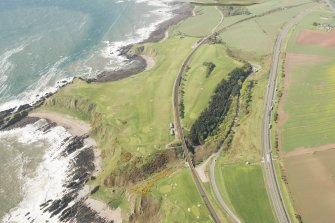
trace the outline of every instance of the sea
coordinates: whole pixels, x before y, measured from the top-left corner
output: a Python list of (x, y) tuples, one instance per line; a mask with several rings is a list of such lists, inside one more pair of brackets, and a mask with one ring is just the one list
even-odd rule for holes
[[(35, 100), (37, 96), (47, 92), (54, 92), (60, 79), (69, 81), (74, 77), (93, 77), (103, 70), (114, 70), (127, 65), (128, 60), (119, 54), (119, 49), (123, 46), (141, 41), (149, 37), (150, 33), (156, 29), (159, 23), (172, 17), (172, 6), (163, 0), (17, 0), (0, 0), (0, 111), (15, 107)], [(64, 181), (68, 170), (71, 157), (60, 158), (57, 154), (62, 150), (64, 139), (68, 138), (71, 134), (61, 126), (54, 127), (45, 132), (41, 130), (47, 123), (42, 120), (21, 128), (0, 132), (0, 222), (30, 222), (25, 216), (28, 212), (34, 216), (35, 222), (57, 222), (57, 218), (52, 218), (39, 210), (39, 205), (48, 200), (62, 195)]]

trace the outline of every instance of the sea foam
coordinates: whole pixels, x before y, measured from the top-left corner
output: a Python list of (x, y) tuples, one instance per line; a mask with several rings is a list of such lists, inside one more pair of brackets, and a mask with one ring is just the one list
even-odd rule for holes
[[(146, 25), (147, 26), (136, 29), (133, 33), (129, 33), (126, 40), (122, 41), (104, 41), (105, 47), (101, 51), (101, 55), (105, 58), (111, 59), (105, 69), (108, 70), (116, 70), (125, 65), (129, 62), (125, 56), (121, 54), (120, 49), (126, 46), (133, 44), (138, 43), (149, 38), (150, 34), (158, 28), (159, 24), (167, 20), (171, 19), (173, 15), (172, 10), (173, 12), (173, 7), (167, 3), (172, 2), (170, 1), (143, 0), (142, 0), (136, 0), (136, 3), (145, 3), (145, 4), (157, 7), (155, 10), (150, 11), (150, 13), (160, 17), (156, 21)], [(145, 14), (144, 17), (150, 17), (150, 14)]]
[(23, 200), (3, 218), (3, 222), (9, 223), (14, 222), (29, 222), (33, 219), (37, 222), (59, 222), (57, 215), (52, 218), (51, 219), (49, 211), (44, 213), (41, 209), (40, 205), (50, 199), (52, 200), (61, 199), (66, 192), (66, 188), (64, 188), (71, 166), (71, 162), (81, 150), (81, 149), (66, 156), (62, 155), (63, 152), (67, 145), (64, 140), (71, 136), (69, 132), (62, 127), (56, 126), (45, 132), (41, 130), (47, 123), (42, 120), (25, 127), (3, 132), (0, 133), (0, 138), (5, 137), (16, 136), (18, 141), (18, 142), (26, 144), (28, 146), (34, 143), (43, 141), (47, 142), (47, 147), (44, 153), (43, 160), (32, 175), (24, 176), (24, 181), (22, 191)]

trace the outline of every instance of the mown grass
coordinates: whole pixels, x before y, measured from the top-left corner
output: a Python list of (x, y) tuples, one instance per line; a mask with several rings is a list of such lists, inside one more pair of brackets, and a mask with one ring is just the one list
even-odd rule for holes
[[(240, 62), (235, 60), (227, 55), (226, 48), (222, 45), (217, 44), (211, 45), (206, 44), (202, 46), (199, 50), (194, 56), (191, 63), (189, 64), (190, 68), (188, 72), (184, 76), (183, 87), (184, 93), (185, 117), (183, 120), (183, 126), (188, 132), (194, 122), (198, 117), (202, 111), (206, 108), (213, 93), (213, 92), (222, 79), (226, 79), (228, 77), (228, 73), (238, 66), (243, 66)], [(206, 67), (202, 64), (205, 62), (212, 62), (216, 66), (211, 74), (207, 78)]]
[(194, 183), (189, 169), (182, 169), (167, 178), (160, 180), (151, 191), (154, 196), (162, 197), (163, 202), (162, 211), (164, 215), (162, 222), (176, 222), (180, 223), (185, 222), (213, 222), (211, 218), (207, 208), (204, 203)]
[[(58, 104), (48, 103), (43, 109), (55, 110), (58, 112), (72, 113), (75, 117), (82, 118), (79, 111), (69, 109), (76, 99), (78, 107), (82, 103), (91, 103), (96, 105), (95, 112), (101, 114), (102, 124), (106, 127), (105, 131), (100, 132), (95, 137), (103, 154), (103, 167), (104, 171), (98, 179), (103, 181), (113, 168), (115, 168), (120, 157), (121, 153), (129, 152), (134, 156), (147, 156), (164, 147), (175, 138), (169, 134), (169, 123), (173, 120), (173, 116), (171, 103), (172, 99), (172, 88), (177, 74), (182, 62), (191, 49), (191, 47), (195, 40), (192, 38), (171, 38), (161, 44), (145, 44), (145, 53), (156, 55), (155, 59), (156, 63), (155, 67), (151, 70), (126, 79), (115, 82), (105, 83), (94, 83), (88, 84), (82, 81), (76, 81), (72, 84), (62, 89), (50, 99), (58, 102)], [(102, 137), (105, 133), (106, 137)]]
[(245, 165), (226, 165), (221, 167), (225, 185), (229, 198), (237, 213), (239, 215), (243, 222), (251, 222), (260, 223), (275, 222), (275, 220), (271, 205), (266, 192), (266, 189), (261, 166), (256, 164), (254, 165)]
[(197, 37), (202, 37), (211, 34), (212, 30), (217, 26), (221, 19), (221, 15), (219, 11), (213, 6), (200, 6), (195, 8), (195, 10), (196, 16), (192, 17), (191, 17), (177, 26), (173, 31), (175, 33), (182, 33), (183, 35)]

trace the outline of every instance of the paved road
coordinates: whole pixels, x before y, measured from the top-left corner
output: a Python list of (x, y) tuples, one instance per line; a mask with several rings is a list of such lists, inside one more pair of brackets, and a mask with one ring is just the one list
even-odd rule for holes
[(219, 202), (221, 206), (226, 212), (234, 222), (238, 223), (242, 223), (241, 222), (235, 214), (230, 210), (228, 206), (223, 199), (218, 189), (215, 179), (215, 169), (216, 161), (221, 151), (221, 148), (215, 155), (211, 163), (210, 170), (210, 179), (212, 187), (216, 197)]
[[(241, 222), (235, 214), (230, 210), (228, 206), (224, 201), (218, 189), (215, 178), (215, 168), (217, 159), (219, 156), (223, 148), (221, 145), (220, 148), (215, 154), (212, 160), (210, 168), (210, 181), (215, 195), (221, 206), (231, 218), (234, 222), (238, 223), (242, 223)], [(235, 115), (234, 118), (232, 125), (229, 130), (227, 136), (230, 134), (234, 127), (237, 121), (239, 115), (240, 109), (239, 97), (238, 99), (237, 110)], [(259, 70), (261, 68), (257, 68), (254, 66), (253, 68), (253, 72), (249, 75), (251, 75)], [(223, 142), (221, 142), (221, 144), (222, 146)], [(260, 67), (258, 64), (257, 67)]]
[[(213, 29), (213, 33), (199, 40), (192, 48), (192, 50), (183, 63), (178, 73), (177, 77), (175, 81), (173, 92), (173, 102), (172, 100), (174, 115), (175, 125), (177, 137), (179, 138), (182, 144), (182, 150), (183, 148), (185, 158), (191, 170), (193, 179), (212, 217), (215, 222), (220, 222), (218, 217), (203, 188), (202, 184), (200, 183), (200, 179), (196, 171), (192, 161), (189, 155), (189, 152), (185, 140), (181, 125), (179, 114), (179, 90), (184, 72), (192, 57), (199, 48), (210, 38), (215, 35), (214, 31)], [(217, 31), (217, 33), (220, 33), (235, 25), (254, 18), (263, 16), (266, 14), (276, 12), (274, 11), (269, 11), (269, 12), (256, 16), (249, 17), (236, 22), (232, 24)], [(225, 204), (227, 214), (233, 219), (237, 218), (235, 215), (231, 215), (232, 213), (231, 211), (227, 212), (228, 208)], [(216, 197), (220, 202), (223, 201), (222, 196)], [(294, 5), (290, 7), (295, 7)], [(279, 10), (281, 9), (276, 9)]]
[(281, 48), (283, 42), (289, 31), (299, 20), (310, 12), (310, 10), (306, 10), (295, 17), (289, 22), (285, 26), (281, 31), (277, 39), (274, 52), (273, 57), (272, 65), (269, 78), (267, 90), (265, 98), (264, 112), (262, 124), (262, 137), (263, 157), (263, 161), (265, 172), (265, 176), (266, 182), (272, 203), (279, 223), (290, 223), (291, 221), (288, 214), (287, 209), (283, 200), (279, 185), (277, 179), (272, 157), (271, 132), (271, 124), (272, 110), (274, 101), (276, 94), (277, 79), (278, 71), (278, 67), (280, 58)]

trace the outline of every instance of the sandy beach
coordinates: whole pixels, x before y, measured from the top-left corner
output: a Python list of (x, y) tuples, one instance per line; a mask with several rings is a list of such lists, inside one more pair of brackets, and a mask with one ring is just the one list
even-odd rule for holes
[(48, 120), (49, 121), (54, 122), (58, 125), (62, 126), (66, 129), (74, 136), (81, 136), (85, 134), (88, 134), (90, 130), (90, 125), (87, 123), (83, 121), (76, 119), (75, 118), (68, 115), (60, 114), (55, 112), (51, 112), (47, 111), (49, 112), (34, 112), (29, 114), (29, 117), (35, 117)]
[(143, 57), (146, 62), (146, 70), (151, 70), (155, 65), (155, 59), (154, 61), (153, 57), (146, 55), (141, 55), (142, 59)]

